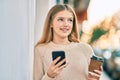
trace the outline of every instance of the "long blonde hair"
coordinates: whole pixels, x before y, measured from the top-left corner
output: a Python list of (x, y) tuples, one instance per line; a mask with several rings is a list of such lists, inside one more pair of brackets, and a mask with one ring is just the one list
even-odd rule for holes
[(60, 4), (58, 5), (56, 5), (50, 9), (48, 13), (44, 24), (43, 33), (41, 39), (38, 41), (37, 45), (45, 43), (47, 43), (53, 40), (53, 32), (51, 27), (50, 26), (53, 19), (53, 16), (59, 12), (65, 10), (66, 10), (72, 13), (74, 18), (73, 23), (73, 28), (71, 33), (68, 37), (68, 40), (72, 42), (72, 41), (75, 42), (79, 42), (79, 35), (77, 23), (77, 18), (75, 13), (73, 9), (69, 6), (65, 4), (64, 5)]

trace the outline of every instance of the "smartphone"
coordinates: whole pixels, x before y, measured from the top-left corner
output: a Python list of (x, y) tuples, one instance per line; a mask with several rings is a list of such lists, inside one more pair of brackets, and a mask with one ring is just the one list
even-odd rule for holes
[[(62, 57), (60, 59), (56, 64), (58, 63), (65, 58), (65, 52), (63, 51), (52, 51), (52, 57), (54, 61), (57, 57)], [(66, 63), (65, 61), (62, 65), (66, 64)]]
[(91, 59), (89, 67), (89, 71), (93, 72), (95, 70), (100, 70), (100, 65), (101, 67), (104, 61), (104, 59), (100, 57), (96, 56), (92, 56)]

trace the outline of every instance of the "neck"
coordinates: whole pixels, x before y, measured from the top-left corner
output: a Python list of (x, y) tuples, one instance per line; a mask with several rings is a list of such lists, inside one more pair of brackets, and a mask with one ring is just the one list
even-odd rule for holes
[(61, 39), (55, 38), (53, 40), (54, 43), (59, 44), (69, 44), (70, 42), (68, 39), (68, 38)]

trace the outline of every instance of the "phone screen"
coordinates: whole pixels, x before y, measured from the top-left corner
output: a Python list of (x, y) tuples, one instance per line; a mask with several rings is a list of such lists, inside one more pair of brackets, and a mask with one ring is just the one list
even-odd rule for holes
[[(52, 51), (52, 57), (54, 61), (57, 57), (62, 57), (60, 59), (56, 64), (58, 63), (65, 58), (65, 52), (63, 51)], [(66, 64), (66, 63), (65, 61), (62, 65)]]

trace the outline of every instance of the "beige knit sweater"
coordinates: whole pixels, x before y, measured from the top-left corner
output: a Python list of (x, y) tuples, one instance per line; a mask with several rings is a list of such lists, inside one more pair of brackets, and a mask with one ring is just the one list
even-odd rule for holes
[[(36, 47), (35, 46), (34, 62), (34, 80), (89, 80), (87, 79), (88, 73), (88, 66), (90, 61), (90, 57), (93, 55), (93, 51), (91, 47), (88, 44), (80, 42), (80, 43), (71, 42), (70, 44), (64, 45), (56, 44), (51, 41), (52, 42), (50, 42), (46, 44), (41, 44)], [(59, 75), (54, 78), (50, 78), (47, 74), (47, 70), (52, 61), (52, 56), (51, 52), (53, 51), (57, 51), (58, 50), (63, 50), (65, 51), (66, 61), (70, 63), (62, 70), (62, 71)]]

